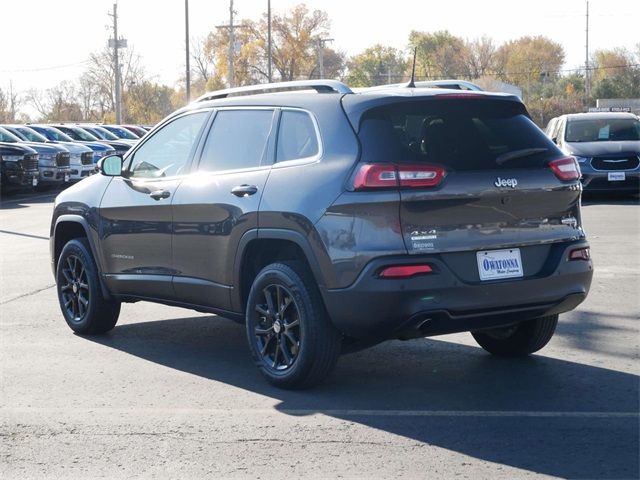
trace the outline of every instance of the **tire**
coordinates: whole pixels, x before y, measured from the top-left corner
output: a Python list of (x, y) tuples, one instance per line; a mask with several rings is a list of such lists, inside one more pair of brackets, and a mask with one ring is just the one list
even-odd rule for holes
[[(333, 370), (340, 354), (341, 342), (341, 335), (330, 322), (314, 279), (304, 264), (297, 262), (283, 262), (268, 265), (259, 272), (252, 285), (248, 298), (246, 312), (246, 331), (252, 357), (261, 372), (272, 385), (285, 389), (298, 389), (309, 388), (323, 381)], [(266, 295), (271, 297), (270, 303)]]
[(63, 248), (57, 263), (56, 274), (57, 293), (61, 310), (68, 325), (75, 332), (81, 334), (103, 334), (113, 329), (117, 322), (120, 311), (120, 302), (105, 299), (100, 286), (97, 269), (90, 247), (86, 238), (76, 238), (68, 242)]
[(551, 339), (555, 331), (558, 320), (557, 314), (522, 322), (513, 326), (496, 329), (472, 332), (473, 337), (481, 347), (492, 354), (500, 356), (523, 356), (531, 354), (543, 348)]

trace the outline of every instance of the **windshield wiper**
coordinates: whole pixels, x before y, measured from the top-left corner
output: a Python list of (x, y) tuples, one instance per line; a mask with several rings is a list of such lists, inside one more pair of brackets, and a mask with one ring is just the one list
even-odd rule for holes
[(496, 159), (496, 163), (499, 165), (503, 165), (503, 164), (515, 159), (521, 158), (548, 151), (548, 149), (543, 147), (537, 148), (529, 148), (507, 152), (498, 156)]

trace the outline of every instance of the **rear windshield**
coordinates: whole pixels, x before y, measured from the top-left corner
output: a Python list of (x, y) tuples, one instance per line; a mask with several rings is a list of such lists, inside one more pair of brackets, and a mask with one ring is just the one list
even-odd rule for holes
[(635, 141), (640, 140), (640, 121), (630, 118), (621, 119), (603, 118), (588, 119), (580, 120), (568, 119), (565, 137), (566, 142), (586, 142), (609, 141)]
[(362, 149), (362, 162), (426, 163), (438, 164), (455, 171), (492, 169), (499, 168), (528, 168), (546, 165), (549, 160), (562, 156), (561, 152), (530, 119), (522, 105), (512, 101), (469, 99), (435, 99), (421, 102), (404, 102), (372, 109), (363, 116), (359, 132)]

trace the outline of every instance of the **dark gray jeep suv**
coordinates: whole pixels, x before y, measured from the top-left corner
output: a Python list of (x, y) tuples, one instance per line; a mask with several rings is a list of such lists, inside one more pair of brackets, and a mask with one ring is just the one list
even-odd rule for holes
[(565, 156), (532, 122), (523, 104), (515, 97), (502, 94), (402, 87), (366, 90), (356, 93), (336, 81), (304, 81), (233, 89), (208, 94), (164, 120), (122, 158), (114, 155), (100, 160), (100, 172), (58, 195), (51, 225), (51, 253), (61, 310), (71, 329), (82, 334), (101, 334), (115, 327), (122, 302), (145, 300), (215, 313), (245, 324), (250, 351), (257, 365), (270, 382), (284, 388), (304, 388), (320, 382), (331, 372), (340, 353), (357, 350), (391, 338), (407, 339), (469, 330), (483, 348), (497, 355), (526, 355), (541, 349), (553, 336), (559, 313), (571, 310), (586, 298), (592, 279), (592, 263), (581, 222), (579, 168), (574, 158)]

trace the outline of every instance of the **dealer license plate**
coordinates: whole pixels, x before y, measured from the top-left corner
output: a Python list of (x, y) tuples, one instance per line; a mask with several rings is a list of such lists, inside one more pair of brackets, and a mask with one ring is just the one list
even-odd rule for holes
[(523, 277), (523, 270), (520, 252), (518, 248), (511, 249), (482, 251), (477, 252), (477, 261), (480, 279), (483, 281), (519, 277)]
[(35, 187), (38, 185), (38, 178), (32, 178), (32, 186)]
[(623, 181), (626, 179), (625, 172), (608, 172), (608, 181)]

